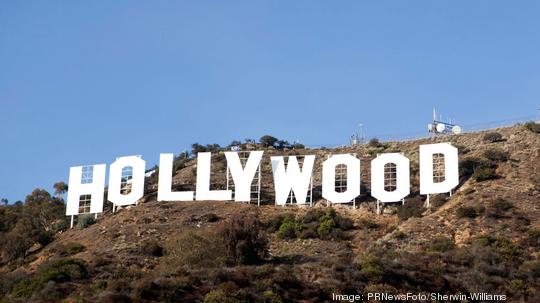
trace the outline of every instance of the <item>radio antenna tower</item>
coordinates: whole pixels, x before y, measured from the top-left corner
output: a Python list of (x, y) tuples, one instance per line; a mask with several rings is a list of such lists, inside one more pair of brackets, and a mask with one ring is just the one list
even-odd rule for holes
[(447, 134), (460, 134), (462, 131), (461, 127), (455, 124), (451, 123), (451, 119), (447, 122), (443, 122), (442, 114), (441, 113), (439, 119), (437, 119), (437, 115), (436, 110), (437, 109), (433, 108), (433, 122), (428, 124), (428, 132), (436, 135)]

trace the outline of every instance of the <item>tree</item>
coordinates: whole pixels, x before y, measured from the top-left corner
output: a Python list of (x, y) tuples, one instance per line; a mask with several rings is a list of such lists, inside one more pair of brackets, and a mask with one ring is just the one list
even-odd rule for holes
[(55, 194), (57, 197), (61, 197), (64, 193), (66, 193), (68, 189), (68, 185), (65, 182), (61, 181), (54, 184), (53, 187), (55, 190)]
[(277, 140), (275, 144), (278, 149), (290, 148), (291, 146), (289, 142), (285, 140)]
[(229, 147), (238, 146), (242, 145), (242, 143), (238, 140), (233, 140), (229, 145)]
[(221, 148), (219, 144), (207, 144), (206, 147), (206, 151), (209, 152), (217, 152), (221, 150)]
[(6, 207), (8, 204), (8, 199), (4, 198), (2, 198), (1, 201), (1, 203), (5, 205)]
[(25, 215), (33, 224), (36, 228), (40, 228), (46, 231), (53, 230), (55, 225), (57, 224), (59, 220), (65, 219), (65, 206), (62, 200), (51, 196), (48, 192), (42, 189), (35, 189), (32, 194), (27, 196), (25, 200), (24, 211)]
[(198, 143), (193, 143), (192, 146), (192, 152), (191, 150), (192, 155), (196, 156), (198, 152), (207, 152), (206, 147)]
[(278, 140), (278, 139), (274, 137), (269, 135), (264, 135), (266, 136), (262, 136), (259, 141), (260, 141), (261, 144), (266, 147), (274, 146), (274, 145)]

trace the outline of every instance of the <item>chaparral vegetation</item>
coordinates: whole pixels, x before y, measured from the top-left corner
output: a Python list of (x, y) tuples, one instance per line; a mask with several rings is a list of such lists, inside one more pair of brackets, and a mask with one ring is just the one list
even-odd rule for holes
[[(310, 149), (267, 135), (257, 141), (249, 139), (230, 143), (244, 150), (263, 150), (270, 155), (317, 154), (317, 161), (323, 161), (329, 154), (354, 153), (367, 162), (380, 152), (402, 151), (411, 161), (411, 195), (402, 203), (384, 205), (381, 215), (375, 214), (375, 202), (370, 195), (368, 166), (362, 166), (362, 192), (353, 210), (352, 205), (328, 205), (321, 197), (321, 166), (315, 164), (313, 206), (270, 206), (274, 198), (271, 169), (268, 157), (262, 162), (261, 205), (229, 202), (156, 202), (157, 173), (147, 176), (144, 196), (137, 207), (124, 207), (113, 213), (108, 203), (104, 214), (78, 216), (72, 230), (65, 215), (65, 183), (55, 183), (53, 194), (37, 188), (22, 201), (4, 201), (0, 207), (0, 302), (329, 302), (333, 293), (352, 295), (370, 292), (401, 293), (422, 291), (448, 293), (486, 292), (506, 295), (509, 302), (540, 302), (540, 210), (538, 203), (540, 196), (540, 136), (535, 123), (491, 131), (431, 138), (407, 142), (371, 142), (350, 147)], [(418, 145), (450, 141), (460, 152), (460, 184), (451, 196), (444, 194), (432, 196), (430, 207), (426, 207), (425, 196), (419, 195), (418, 160)], [(181, 152), (174, 160), (173, 187), (177, 190), (193, 190), (196, 160), (193, 153), (212, 150), (212, 189), (223, 189), (226, 183), (224, 149), (216, 144), (194, 144), (192, 152)]]

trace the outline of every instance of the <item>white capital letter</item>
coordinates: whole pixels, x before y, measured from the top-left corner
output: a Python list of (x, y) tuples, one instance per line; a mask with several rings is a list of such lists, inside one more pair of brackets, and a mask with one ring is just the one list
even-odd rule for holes
[[(113, 204), (121, 206), (129, 205), (133, 204), (144, 195), (145, 167), (145, 161), (137, 156), (118, 157), (110, 166), (109, 178), (108, 200), (112, 202)], [(131, 179), (124, 181), (131, 183), (131, 192), (127, 194), (122, 194), (121, 191), (122, 174), (123, 169), (127, 167), (131, 167), (132, 173)]]
[[(339, 155), (334, 155), (323, 162), (322, 196), (329, 201), (333, 203), (346, 203), (350, 202), (360, 194), (360, 160), (349, 154), (341, 154)], [(335, 167), (340, 164), (346, 165), (347, 169), (347, 191), (338, 193), (335, 189)]]
[(203, 200), (226, 201), (232, 199), (232, 190), (210, 190), (210, 183), (211, 161), (211, 152), (202, 152), (198, 153), (197, 164), (197, 171), (196, 196), (196, 200)]
[[(432, 194), (449, 192), (451, 190), (459, 184), (458, 159), (458, 150), (449, 143), (441, 143), (437, 144), (420, 145), (420, 194)], [(445, 177), (443, 182), (435, 183), (433, 179), (433, 154), (442, 154), (444, 157), (444, 163)]]
[(84, 166), (84, 173), (83, 170), (83, 166), (70, 167), (70, 172), (68, 190), (68, 200), (66, 210), (66, 215), (79, 215), (79, 204), (81, 195), (91, 195), (90, 209), (90, 213), (101, 213), (103, 210), (103, 203), (105, 180), (106, 166), (104, 163), (91, 166)]
[(283, 156), (279, 156), (271, 157), (271, 161), (275, 186), (276, 198), (276, 205), (285, 205), (289, 194), (292, 190), (296, 198), (298, 204), (305, 204), (306, 202), (307, 193), (311, 180), (313, 167), (315, 159), (315, 155), (306, 155), (304, 158), (302, 170), (300, 170), (296, 156), (289, 156), (288, 159), (287, 168), (285, 167), (284, 158)]
[(249, 156), (244, 169), (243, 169), (237, 152), (225, 152), (225, 156), (227, 160), (227, 164), (235, 185), (235, 202), (249, 202), (251, 199), (251, 185), (258, 168), (264, 151), (253, 151), (248, 154)]
[[(388, 154), (383, 154), (372, 160), (371, 165), (371, 195), (378, 200), (382, 202), (397, 202), (401, 200), (410, 193), (410, 176), (409, 159), (398, 153), (386, 153)], [(396, 189), (392, 191), (385, 190), (385, 165), (391, 163), (395, 164), (396, 182)]]
[(159, 175), (157, 201), (189, 201), (193, 200), (193, 191), (172, 192), (171, 188), (172, 182), (173, 154), (160, 154)]

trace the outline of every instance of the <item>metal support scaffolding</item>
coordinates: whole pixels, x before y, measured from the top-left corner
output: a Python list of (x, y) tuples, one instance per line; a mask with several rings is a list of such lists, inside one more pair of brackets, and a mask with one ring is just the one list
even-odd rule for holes
[[(259, 163), (257, 170), (251, 184), (250, 191), (250, 203), (257, 203), (258, 206), (260, 206), (261, 196), (261, 163)], [(226, 190), (233, 190), (233, 199), (234, 197), (234, 192), (235, 186), (234, 181), (230, 172), (229, 166), (227, 164), (226, 173)], [(238, 153), (241, 164), (244, 169), (249, 158), (250, 152), (248, 151), (239, 151)]]
[[(295, 205), (300, 204), (309, 203), (310, 207), (313, 206), (313, 173), (310, 178), (310, 184), (308, 192), (306, 197), (306, 201), (303, 202), (305, 203), (298, 203), (296, 196), (293, 191), (292, 188), (289, 194), (289, 196), (285, 204), (286, 205)], [(305, 155), (297, 155), (296, 157), (300, 170), (303, 170), (303, 166), (305, 158)], [(289, 160), (291, 156), (287, 156), (287, 165)]]
[[(335, 169), (335, 191), (339, 193), (344, 192), (347, 190), (348, 183), (347, 182), (347, 166), (343, 164), (338, 164)], [(355, 198), (348, 203), (352, 203), (352, 206), (354, 210), (356, 207), (356, 198)], [(331, 202), (327, 200), (327, 206), (331, 206)], [(350, 155), (354, 156), (356, 159), (357, 155), (352, 153), (351, 153)], [(331, 157), (333, 155), (329, 155), (328, 154), (327, 159)]]
[[(433, 178), (433, 182), (436, 183), (440, 183), (445, 181), (445, 161), (444, 154), (439, 153), (435, 153), (432, 157)], [(430, 196), (428, 193), (426, 200), (426, 207), (430, 207)], [(452, 195), (452, 193), (450, 190), (449, 194)]]

